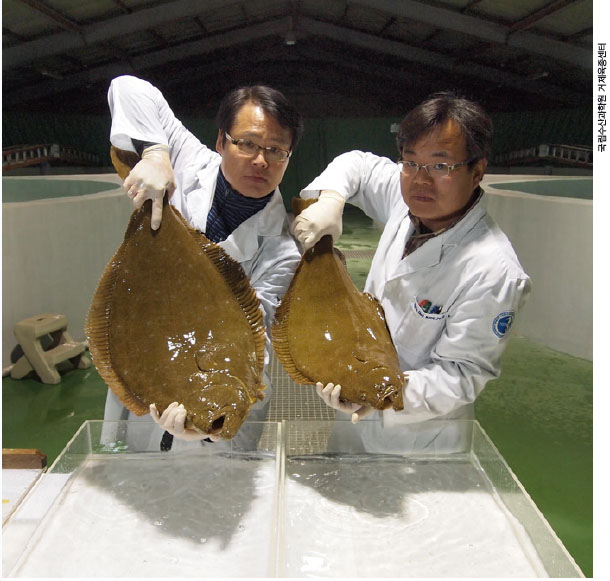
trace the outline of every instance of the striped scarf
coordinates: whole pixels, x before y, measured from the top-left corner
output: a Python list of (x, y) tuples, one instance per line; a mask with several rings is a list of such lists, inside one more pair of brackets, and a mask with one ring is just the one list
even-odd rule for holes
[(223, 241), (243, 222), (265, 207), (272, 197), (273, 192), (262, 198), (253, 198), (244, 196), (232, 188), (219, 168), (218, 176), (212, 205), (208, 215), (205, 234), (207, 238), (216, 243)]

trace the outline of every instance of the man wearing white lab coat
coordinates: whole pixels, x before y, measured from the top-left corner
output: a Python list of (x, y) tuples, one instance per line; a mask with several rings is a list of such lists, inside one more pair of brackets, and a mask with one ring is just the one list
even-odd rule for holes
[[(397, 138), (400, 162), (359, 151), (348, 152), (334, 159), (323, 173), (301, 192), (302, 197), (319, 197), (319, 201), (302, 212), (293, 223), (293, 232), (306, 250), (324, 235), (340, 236), (342, 210), (346, 201), (361, 208), (368, 216), (385, 225), (364, 289), (380, 300), (405, 378), (404, 411), (383, 410), (381, 422), (360, 427), (371, 441), (380, 436), (380, 427), (433, 420), (473, 418), (473, 403), (488, 381), (500, 375), (500, 361), (514, 319), (530, 290), (530, 282), (506, 236), (487, 213), (485, 195), (479, 185), (486, 169), (493, 127), (488, 115), (478, 105), (450, 94), (438, 94), (415, 108), (402, 121)], [(368, 415), (373, 409), (341, 400), (341, 386), (317, 384), (318, 393), (330, 407), (351, 414), (354, 423)], [(441, 440), (436, 430), (422, 428), (418, 448)]]
[[(132, 170), (123, 185), (137, 209), (148, 199), (152, 200), (151, 228), (156, 229), (160, 226), (163, 198), (167, 191), (170, 203), (180, 211), (190, 224), (216, 242), (243, 267), (261, 302), (267, 329), (272, 322), (276, 307), (288, 286), (300, 257), (297, 246), (288, 229), (287, 215), (278, 186), (285, 172), (290, 156), (302, 133), (302, 121), (298, 111), (276, 90), (259, 86), (240, 88), (227, 95), (221, 104), (217, 118), (219, 128), (215, 152), (205, 146), (177, 119), (160, 91), (147, 81), (131, 76), (120, 76), (111, 82), (108, 98), (112, 119), (110, 141), (115, 148), (140, 153), (142, 159)], [(185, 441), (202, 440), (201, 434), (184, 428), (186, 412), (179, 401), (160, 413), (152, 406), (147, 420), (154, 420), (161, 427), (150, 435), (158, 441), (165, 430), (170, 443), (173, 436)], [(128, 418), (127, 410), (109, 390), (105, 413), (105, 420)], [(248, 419), (264, 420), (270, 397), (269, 379), (265, 373), (266, 400), (255, 404)], [(216, 442), (218, 437), (211, 433), (208, 438)]]

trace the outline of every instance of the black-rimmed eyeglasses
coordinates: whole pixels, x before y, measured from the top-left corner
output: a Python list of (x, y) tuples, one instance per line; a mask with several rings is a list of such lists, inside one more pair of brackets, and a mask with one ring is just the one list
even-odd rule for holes
[(263, 150), (263, 155), (268, 162), (282, 162), (289, 158), (292, 152), (271, 146), (261, 146), (247, 139), (234, 139), (225, 131), (225, 135), (232, 144), (236, 145), (239, 151), (245, 155), (250, 156), (257, 156), (259, 151)]
[(443, 177), (448, 176), (450, 172), (460, 167), (474, 162), (477, 158), (473, 158), (452, 165), (443, 162), (424, 164), (419, 164), (413, 161), (401, 160), (397, 162), (402, 174), (411, 177), (415, 176), (419, 171), (421, 169), (425, 169), (430, 177)]

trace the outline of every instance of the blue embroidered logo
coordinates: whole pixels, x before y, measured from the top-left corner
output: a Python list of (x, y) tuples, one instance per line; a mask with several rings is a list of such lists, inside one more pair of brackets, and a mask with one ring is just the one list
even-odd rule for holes
[(504, 337), (509, 331), (512, 325), (514, 318), (514, 311), (509, 311), (498, 314), (500, 315), (496, 316), (493, 322), (493, 331), (496, 336), (500, 338)]

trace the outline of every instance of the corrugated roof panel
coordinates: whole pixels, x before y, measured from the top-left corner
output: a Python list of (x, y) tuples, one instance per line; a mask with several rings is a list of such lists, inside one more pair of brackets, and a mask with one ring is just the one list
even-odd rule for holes
[(575, 2), (550, 15), (546, 16), (535, 24), (530, 30), (532, 32), (546, 32), (551, 33), (560, 37), (568, 37), (582, 31), (583, 27), (583, 22), (593, 22), (593, 4), (591, 0), (576, 0)]
[(210, 32), (216, 32), (242, 25), (247, 19), (247, 9), (245, 5), (232, 3), (226, 6), (210, 11), (205, 11), (205, 3), (202, 3), (202, 10), (200, 18), (206, 28)]
[(385, 28), (392, 16), (378, 9), (371, 8), (358, 4), (348, 4), (348, 8), (346, 11), (342, 24), (364, 31), (372, 33), (377, 33)]
[(300, 13), (313, 18), (317, 18), (335, 22), (341, 21), (347, 9), (347, 3), (342, 1), (316, 0), (305, 0), (301, 5), (299, 9)]
[(402, 39), (407, 43), (423, 41), (436, 32), (437, 28), (429, 24), (408, 19), (402, 18), (396, 18), (387, 25), (383, 31), (383, 36), (395, 39)]
[(3, 28), (27, 39), (63, 30), (59, 25), (43, 14), (29, 6), (21, 2), (14, 0), (2, 0), (2, 24)]
[(251, 1), (244, 4), (244, 7), (248, 17), (258, 20), (264, 20), (284, 15), (291, 12), (289, 3), (276, 0), (258, 0), (256, 1)]
[(162, 26), (155, 27), (155, 32), (163, 37), (167, 42), (175, 42), (183, 40), (188, 40), (195, 37), (205, 35), (207, 31), (203, 20), (195, 17), (190, 17), (164, 23)]
[(475, 5), (467, 14), (474, 15), (474, 14), (488, 18), (493, 21), (500, 22), (504, 24), (515, 22), (546, 6), (550, 0), (484, 0)]
[(77, 24), (84, 25), (92, 23), (99, 20), (119, 15), (124, 13), (118, 5), (111, 0), (97, 0), (93, 1), (71, 0), (45, 0), (44, 4), (61, 15), (73, 21)]

